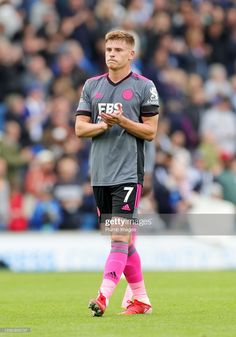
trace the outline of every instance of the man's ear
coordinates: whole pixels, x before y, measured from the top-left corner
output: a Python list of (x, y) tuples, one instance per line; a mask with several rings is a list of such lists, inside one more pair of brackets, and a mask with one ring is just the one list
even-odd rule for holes
[(134, 50), (130, 50), (130, 55), (129, 60), (133, 60), (135, 56), (135, 51)]

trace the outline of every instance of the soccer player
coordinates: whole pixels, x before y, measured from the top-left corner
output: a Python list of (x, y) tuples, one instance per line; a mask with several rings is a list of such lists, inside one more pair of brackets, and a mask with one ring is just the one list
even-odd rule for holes
[(131, 71), (131, 63), (134, 57), (134, 47), (135, 43), (133, 35), (124, 31), (111, 31), (105, 35), (105, 57), (108, 73), (87, 80), (84, 86), (77, 109), (76, 117), (75, 130), (77, 137), (92, 137), (91, 158), (91, 181), (97, 205), (98, 215), (101, 222), (108, 220), (107, 216), (111, 216), (116, 225), (116, 230), (111, 231), (111, 250), (106, 262), (98, 297), (90, 301), (89, 306), (94, 316), (103, 316), (112, 294), (123, 272), (132, 291), (133, 299), (122, 314), (126, 315), (151, 313), (152, 309), (145, 287), (139, 255), (135, 247), (130, 230), (117, 232), (117, 229), (129, 228), (129, 221), (137, 209), (142, 189), (144, 170), (144, 140), (151, 141), (156, 137), (158, 118), (158, 109), (159, 105), (158, 94), (153, 82)]

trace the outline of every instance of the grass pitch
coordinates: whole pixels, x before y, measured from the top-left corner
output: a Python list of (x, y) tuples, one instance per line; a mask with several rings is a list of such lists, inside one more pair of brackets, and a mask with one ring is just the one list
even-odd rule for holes
[(92, 317), (87, 307), (89, 299), (95, 296), (102, 277), (102, 273), (20, 273), (0, 272), (0, 337), (16, 336), (16, 333), (2, 333), (2, 328), (28, 327), (32, 331), (27, 333), (18, 333), (17, 336), (42, 337), (75, 337), (79, 336), (114, 337), (142, 336), (153, 337), (236, 337), (236, 272), (231, 272), (155, 272), (145, 273), (146, 284), (153, 306), (153, 315), (120, 316), (116, 314), (121, 311), (120, 306), (126, 283), (123, 279), (118, 286), (112, 298), (108, 309), (102, 318)]

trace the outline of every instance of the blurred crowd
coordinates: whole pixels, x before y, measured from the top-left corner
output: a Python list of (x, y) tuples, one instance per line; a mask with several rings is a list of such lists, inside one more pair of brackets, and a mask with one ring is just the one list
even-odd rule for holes
[(146, 143), (146, 172), (141, 211), (170, 215), (170, 221), (165, 221), (166, 227), (171, 226), (171, 215), (194, 211), (197, 201), (202, 198), (211, 205), (212, 200), (221, 201), (223, 213), (230, 205), (234, 211), (236, 199), (236, 2), (228, 0), (209, 1), (199, 0), (188, 1), (142, 0), (0, 0), (0, 229), (17, 231), (30, 229), (35, 230), (77, 229), (88, 230), (97, 228), (96, 208), (89, 180), (89, 160), (90, 140), (76, 139), (74, 132), (75, 112), (82, 86), (87, 78), (106, 71), (104, 60), (104, 35), (111, 29), (119, 28), (134, 32), (136, 40), (136, 56), (132, 70), (152, 79), (158, 90), (160, 98), (160, 121), (156, 142)]

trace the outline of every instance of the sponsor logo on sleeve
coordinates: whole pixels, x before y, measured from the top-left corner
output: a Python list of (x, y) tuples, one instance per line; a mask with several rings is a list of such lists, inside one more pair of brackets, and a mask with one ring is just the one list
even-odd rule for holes
[(154, 86), (150, 88), (150, 95), (149, 99), (145, 102), (145, 105), (159, 105), (159, 98), (158, 93), (155, 86)]

